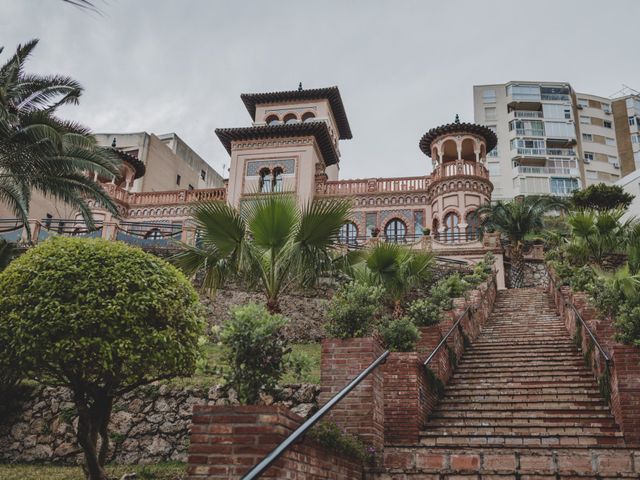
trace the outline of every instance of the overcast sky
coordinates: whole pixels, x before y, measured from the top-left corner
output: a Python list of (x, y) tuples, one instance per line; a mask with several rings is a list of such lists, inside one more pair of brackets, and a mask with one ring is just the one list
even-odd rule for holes
[(41, 41), (28, 66), (32, 72), (70, 74), (86, 87), (80, 105), (64, 110), (65, 116), (82, 122), (97, 132), (175, 132), (219, 171), (229, 158), (213, 131), (219, 127), (248, 126), (251, 120), (239, 97), (240, 93), (296, 89), (300, 80), (306, 88), (339, 85), (354, 137), (342, 142), (341, 178), (422, 175), (430, 171), (430, 161), (417, 149), (420, 136), (433, 126), (450, 122), (458, 112), (463, 121), (473, 121), (472, 85), (517, 80), (569, 81), (578, 91), (608, 96), (620, 89), (623, 83), (640, 90), (640, 0), (467, 1), (341, 0), (332, 1), (226, 0), (95, 0), (103, 15), (95, 15), (56, 0), (0, 0), (0, 45), (6, 46), (1, 60), (21, 42), (38, 37)]

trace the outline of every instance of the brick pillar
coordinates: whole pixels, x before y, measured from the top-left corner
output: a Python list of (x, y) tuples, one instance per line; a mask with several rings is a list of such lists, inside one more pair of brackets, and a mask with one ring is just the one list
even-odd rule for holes
[(611, 394), (611, 408), (617, 422), (620, 426), (628, 446), (640, 447), (640, 349), (629, 345), (615, 344), (612, 349)]
[(416, 352), (392, 352), (383, 367), (384, 380), (385, 422), (385, 444), (390, 445), (417, 444), (419, 440), (419, 434), (438, 399), (437, 394), (428, 384), (421, 356)]
[[(295, 429), (303, 419), (282, 406), (218, 406), (196, 405), (193, 410), (187, 471), (189, 480), (206, 480), (239, 479), (258, 463)], [(336, 480), (348, 480), (362, 477), (362, 461), (329, 450), (306, 438), (292, 446), (263, 474), (261, 478), (278, 478), (319, 480), (330, 478)]]
[[(334, 422), (349, 433), (359, 435), (365, 443), (372, 445), (379, 451), (384, 447), (384, 411), (383, 374), (379, 366), (341, 401), (333, 408), (326, 419)], [(376, 338), (367, 337), (343, 340), (337, 339), (326, 339), (322, 341), (321, 372), (321, 392), (319, 398), (320, 407), (325, 404), (346, 385), (382, 354), (384, 350)]]

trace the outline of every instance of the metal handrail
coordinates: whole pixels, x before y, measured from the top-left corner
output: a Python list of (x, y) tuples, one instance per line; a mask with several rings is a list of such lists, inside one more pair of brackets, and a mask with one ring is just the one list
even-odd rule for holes
[(251, 480), (259, 477), (290, 447), (335, 406), (339, 402), (347, 395), (365, 378), (382, 363), (384, 363), (389, 354), (388, 350), (383, 353), (373, 362), (338, 393), (333, 397), (318, 411), (301, 425), (273, 450), (259, 463), (252, 468), (249, 472), (242, 477), (242, 480)]
[[(574, 303), (570, 301), (563, 297), (564, 302), (565, 306), (570, 306), (574, 312), (576, 316), (580, 321), (582, 325), (589, 335), (605, 360), (606, 363), (609, 364), (610, 360), (609, 356), (600, 344), (580, 313)], [(545, 264), (545, 269), (550, 282), (552, 283), (555, 290), (561, 293), (561, 289), (554, 280)]]
[[(448, 338), (455, 329), (459, 327), (460, 323), (465, 316), (472, 310), (472, 305), (469, 305), (457, 319), (456, 321), (439, 343), (423, 363), (425, 367), (427, 366), (439, 351), (446, 342)], [(491, 287), (495, 281), (495, 277), (493, 275), (490, 282), (488, 283), (488, 287)]]

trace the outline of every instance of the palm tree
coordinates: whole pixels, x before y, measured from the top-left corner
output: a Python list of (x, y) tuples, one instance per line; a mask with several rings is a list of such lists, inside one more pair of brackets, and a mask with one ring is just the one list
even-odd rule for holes
[(355, 264), (352, 268), (353, 276), (357, 281), (369, 284), (383, 286), (393, 304), (394, 312), (394, 317), (401, 317), (404, 312), (402, 302), (409, 291), (415, 287), (427, 281), (431, 278), (434, 261), (434, 255), (430, 253), (413, 251), (393, 243), (379, 243), (368, 250), (362, 262)]
[(231, 276), (260, 287), (265, 295), (267, 308), (274, 313), (280, 311), (279, 299), (280, 293), (296, 286), (311, 286), (332, 264), (332, 253), (340, 227), (347, 221), (350, 208), (348, 203), (341, 201), (316, 201), (299, 208), (292, 196), (271, 194), (246, 202), (239, 211), (223, 202), (208, 202), (197, 205), (192, 214), (199, 232), (199, 238), (196, 246), (182, 245), (183, 249), (173, 260), (188, 274), (204, 271), (203, 287), (213, 292)]
[(98, 146), (95, 139), (87, 128), (74, 122), (62, 120), (55, 115), (57, 109), (64, 105), (77, 104), (82, 91), (81, 85), (69, 77), (57, 75), (37, 75), (25, 73), (25, 62), (39, 41), (33, 40), (23, 45), (19, 45), (16, 52), (0, 69), (0, 201), (6, 203), (23, 223), (27, 221), (31, 192), (34, 190), (68, 204), (79, 211), (89, 226), (93, 223), (87, 199), (91, 199), (113, 214), (117, 214), (115, 204), (93, 176), (111, 178), (119, 173), (120, 161), (112, 150)]
[(512, 287), (519, 288), (523, 286), (525, 264), (524, 255), (524, 239), (530, 233), (542, 230), (544, 225), (543, 220), (544, 215), (552, 210), (563, 208), (565, 203), (551, 197), (538, 197), (530, 196), (508, 202), (499, 201), (494, 204), (486, 204), (478, 209), (478, 213), (481, 217), (483, 230), (497, 231), (505, 235), (511, 244), (511, 273), (510, 278)]

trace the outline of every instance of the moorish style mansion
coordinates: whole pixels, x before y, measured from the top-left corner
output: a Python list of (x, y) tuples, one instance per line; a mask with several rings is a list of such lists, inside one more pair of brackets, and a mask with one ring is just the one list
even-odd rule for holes
[[(112, 179), (99, 179), (118, 206), (120, 215), (118, 219), (95, 207), (96, 230), (89, 231), (76, 213), (36, 195), (31, 208), (30, 228), (34, 239), (41, 240), (52, 234), (98, 236), (154, 248), (168, 247), (173, 240), (195, 242), (196, 231), (189, 217), (190, 203), (209, 200), (224, 200), (235, 207), (254, 197), (274, 192), (290, 192), (302, 203), (320, 199), (346, 198), (352, 201), (351, 221), (343, 226), (338, 240), (350, 248), (377, 241), (397, 242), (416, 248), (432, 249), (441, 256), (471, 261), (481, 258), (488, 249), (497, 253), (497, 265), (502, 271), (502, 256), (498, 239), (492, 234), (479, 238), (476, 210), (479, 206), (490, 201), (493, 188), (486, 165), (488, 153), (496, 146), (497, 138), (492, 130), (484, 126), (457, 121), (428, 130), (419, 141), (419, 149), (432, 160), (433, 170), (430, 175), (411, 177), (339, 179), (340, 141), (353, 138), (338, 87), (296, 90), (267, 93), (242, 94), (241, 98), (251, 118), (250, 126), (217, 129), (216, 134), (230, 155), (229, 179), (225, 181), (176, 135), (122, 134), (97, 134), (99, 143), (113, 147), (123, 161), (121, 175)], [(25, 238), (24, 227), (0, 210), (0, 234), (11, 241)]]

